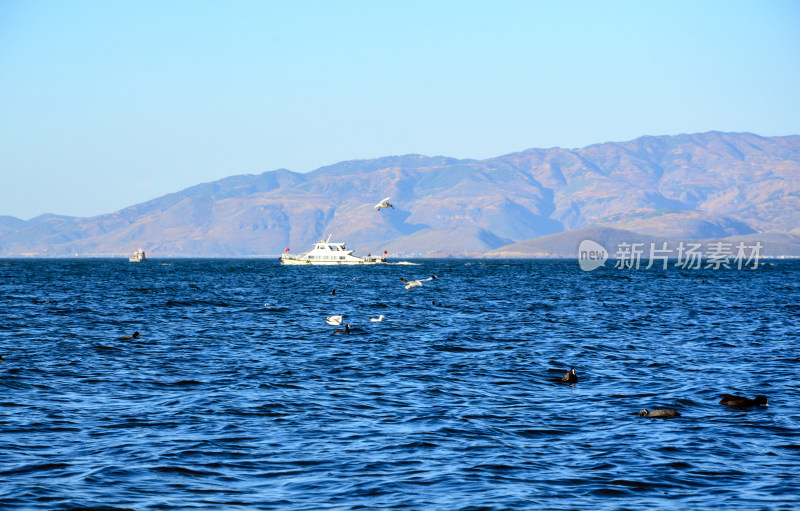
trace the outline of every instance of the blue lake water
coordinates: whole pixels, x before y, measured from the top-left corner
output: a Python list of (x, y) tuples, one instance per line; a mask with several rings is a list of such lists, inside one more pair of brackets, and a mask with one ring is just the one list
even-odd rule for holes
[[(607, 267), (584, 273), (575, 261), (420, 260), (419, 264), (360, 267), (282, 267), (273, 260), (152, 260), (138, 265), (121, 260), (0, 260), (0, 449), (0, 508), (5, 510), (94, 508), (147, 510), (232, 509), (674, 509), (797, 509), (800, 492), (800, 261), (763, 262), (756, 270), (626, 270)], [(723, 393), (769, 397), (768, 409), (737, 410), (717, 404)], [(637, 417), (642, 408), (674, 408), (682, 415), (671, 420)], [(324, 317), (340, 313), (355, 331), (337, 335)], [(399, 278), (440, 277), (408, 292)], [(574, 366), (580, 381), (572, 386), (557, 380)], [(140, 331), (138, 340), (120, 337)]]

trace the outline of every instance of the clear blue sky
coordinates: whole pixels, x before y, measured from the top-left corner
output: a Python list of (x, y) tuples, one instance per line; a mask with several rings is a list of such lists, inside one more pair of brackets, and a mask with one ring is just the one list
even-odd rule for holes
[(285, 168), (302, 173), (338, 161), (411, 153), (481, 159), (535, 147), (577, 147), (650, 135), (719, 131), (751, 132), (766, 136), (800, 134), (800, 2), (794, 1), (465, 1), (168, 1), (0, 0), (0, 214), (28, 219), (46, 212), (84, 217), (107, 213), (200, 183), (233, 175)]

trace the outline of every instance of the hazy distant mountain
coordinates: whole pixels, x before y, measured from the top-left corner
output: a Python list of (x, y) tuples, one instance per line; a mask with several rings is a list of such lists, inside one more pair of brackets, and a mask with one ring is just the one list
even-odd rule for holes
[[(142, 246), (153, 256), (275, 256), (287, 249), (306, 251), (314, 241), (329, 234), (361, 253), (384, 251), (405, 256), (438, 254), (475, 255), (512, 243), (593, 226), (628, 230), (655, 237), (676, 239), (716, 238), (767, 231), (800, 234), (800, 136), (762, 137), (753, 134), (712, 132), (691, 135), (644, 137), (628, 142), (599, 144), (580, 149), (533, 149), (481, 161), (411, 155), (342, 162), (303, 175), (282, 169), (257, 175), (241, 175), (188, 188), (111, 214), (82, 219), (47, 214), (28, 221), (0, 216), (0, 256), (33, 255), (50, 256), (127, 254)], [(396, 208), (376, 212), (372, 205), (388, 195)]]
[(736, 255), (738, 244), (742, 242), (746, 253), (750, 254), (756, 243), (760, 244), (759, 257), (772, 257), (785, 256), (800, 257), (800, 236), (780, 233), (759, 233), (718, 238), (696, 239), (682, 239), (648, 235), (625, 230), (603, 227), (594, 227), (565, 232), (507, 245), (485, 252), (481, 257), (496, 258), (571, 258), (577, 256), (579, 245), (585, 240), (595, 241), (605, 248), (611, 258), (615, 256), (623, 245), (641, 244), (639, 249), (643, 251), (643, 258), (647, 258), (651, 245), (657, 250), (666, 248), (670, 256), (677, 257), (679, 243), (687, 244), (692, 243), (701, 245), (699, 252), (705, 254), (711, 251), (711, 245), (722, 242), (725, 248), (724, 252)]

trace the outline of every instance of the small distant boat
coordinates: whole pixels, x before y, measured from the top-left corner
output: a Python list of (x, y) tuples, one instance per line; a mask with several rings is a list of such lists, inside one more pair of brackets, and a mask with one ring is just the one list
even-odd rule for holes
[(354, 250), (347, 250), (344, 243), (330, 242), (330, 234), (327, 240), (319, 240), (310, 251), (297, 255), (285, 253), (280, 257), (280, 263), (288, 265), (347, 265), (370, 264), (386, 264), (386, 256), (374, 256), (370, 254), (366, 256), (360, 257), (353, 254)]
[(148, 259), (144, 250), (140, 248), (140, 249), (134, 252), (132, 256), (129, 257), (129, 261), (132, 262), (142, 262)]

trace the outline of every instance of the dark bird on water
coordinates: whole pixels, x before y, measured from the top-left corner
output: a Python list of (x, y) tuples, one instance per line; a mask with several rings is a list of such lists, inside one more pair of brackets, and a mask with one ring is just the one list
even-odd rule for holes
[(766, 397), (762, 395), (757, 396), (752, 399), (734, 395), (724, 394), (719, 402), (719, 403), (730, 407), (739, 408), (749, 408), (761, 406), (768, 406), (768, 401)]
[(572, 383), (576, 383), (578, 382), (578, 378), (576, 374), (575, 368), (571, 368), (561, 379), (562, 382)]
[(662, 418), (679, 417), (680, 413), (675, 410), (671, 409), (656, 409), (649, 411), (646, 409), (642, 409), (638, 414), (638, 416), (645, 417), (658, 418)]
[(5, 360), (3, 356), (4, 355), (0, 355), (0, 362), (5, 361)]
[(141, 335), (139, 331), (135, 331), (133, 334), (129, 334), (123, 335), (120, 339), (124, 340), (131, 339), (138, 339)]
[(345, 328), (343, 329), (338, 329), (333, 332), (334, 334), (343, 333), (349, 334), (351, 331), (349, 324), (345, 324)]

